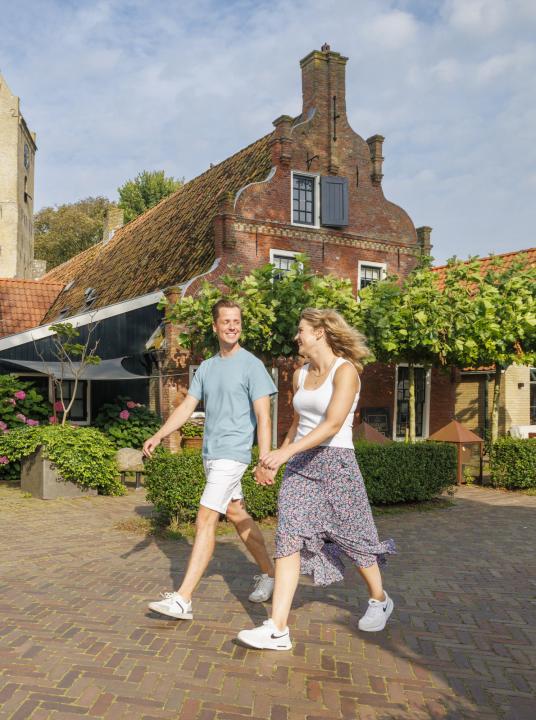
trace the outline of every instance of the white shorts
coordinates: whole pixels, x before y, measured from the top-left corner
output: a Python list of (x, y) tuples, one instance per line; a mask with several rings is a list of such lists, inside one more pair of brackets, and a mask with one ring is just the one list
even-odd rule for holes
[(243, 499), (241, 480), (248, 465), (238, 461), (222, 459), (208, 460), (203, 460), (206, 478), (206, 485), (200, 501), (200, 505), (225, 515), (228, 506), (231, 501)]

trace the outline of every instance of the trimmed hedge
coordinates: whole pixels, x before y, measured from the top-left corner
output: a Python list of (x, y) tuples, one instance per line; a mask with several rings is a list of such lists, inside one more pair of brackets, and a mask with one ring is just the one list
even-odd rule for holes
[(501, 487), (509, 489), (517, 489), (536, 488), (536, 438), (524, 439), (506, 437), (498, 440), (491, 446), (490, 459), (491, 484), (496, 487)]
[[(432, 498), (453, 484), (456, 479), (456, 449), (447, 443), (421, 443), (412, 444), (394, 443), (387, 445), (360, 443), (356, 444), (356, 453), (364, 478), (370, 501), (375, 505), (427, 500)], [(175, 518), (180, 521), (191, 521), (195, 519), (205, 482), (201, 452), (197, 450), (187, 450), (180, 454), (172, 454), (167, 450), (160, 448), (146, 464), (145, 486), (148, 500), (153, 503), (160, 514), (167, 519)], [(252, 463), (243, 477), (242, 484), (248, 512), (257, 520), (276, 515), (278, 493), (283, 470), (279, 470), (274, 486), (259, 486), (254, 481), (252, 470), (257, 461), (257, 452), (254, 448)]]
[(389, 504), (429, 500), (436, 496), (456, 482), (457, 463), (457, 452), (455, 446), (448, 443), (424, 442), (409, 443), (395, 442), (383, 445), (358, 441), (355, 446), (357, 459), (362, 473), (370, 502), (374, 505)]

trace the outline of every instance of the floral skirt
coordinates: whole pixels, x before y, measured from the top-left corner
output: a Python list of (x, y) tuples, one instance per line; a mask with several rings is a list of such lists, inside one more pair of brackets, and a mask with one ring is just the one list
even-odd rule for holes
[(396, 552), (393, 539), (379, 541), (362, 476), (353, 449), (322, 446), (295, 455), (287, 464), (279, 494), (278, 513), (278, 524), (275, 543), (275, 558), (281, 558), (299, 551), (301, 555), (301, 573), (312, 575), (315, 585), (327, 585), (342, 580), (344, 575), (343, 554), (348, 557), (359, 567), (371, 567), (376, 561), (380, 565), (385, 564), (387, 554)]

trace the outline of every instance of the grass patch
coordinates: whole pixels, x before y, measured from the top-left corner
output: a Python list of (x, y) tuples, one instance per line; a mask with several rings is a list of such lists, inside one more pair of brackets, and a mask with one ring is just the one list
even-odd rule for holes
[(412, 503), (403, 503), (394, 505), (380, 506), (373, 506), (372, 509), (373, 515), (387, 515), (411, 512), (426, 512), (446, 509), (455, 505), (454, 501), (448, 498), (444, 498), (442, 497), (420, 502)]
[[(175, 540), (184, 539), (192, 539), (195, 535), (195, 523), (180, 523), (176, 521), (172, 521), (167, 525), (161, 521), (158, 516), (153, 516), (148, 518), (140, 517), (131, 518), (119, 522), (114, 525), (115, 529), (122, 531), (145, 536), (149, 535), (163, 539)], [(217, 526), (216, 535), (221, 537), (235, 534), (234, 526), (230, 522), (220, 521)], [(277, 524), (277, 518), (267, 518), (257, 523), (262, 530), (276, 529)]]

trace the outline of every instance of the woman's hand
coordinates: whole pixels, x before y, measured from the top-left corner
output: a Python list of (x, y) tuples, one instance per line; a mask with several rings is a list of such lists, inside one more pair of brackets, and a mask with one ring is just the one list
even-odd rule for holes
[(265, 468), (277, 472), (279, 468), (289, 460), (293, 453), (289, 451), (289, 446), (274, 450), (267, 453), (260, 458), (260, 463)]

